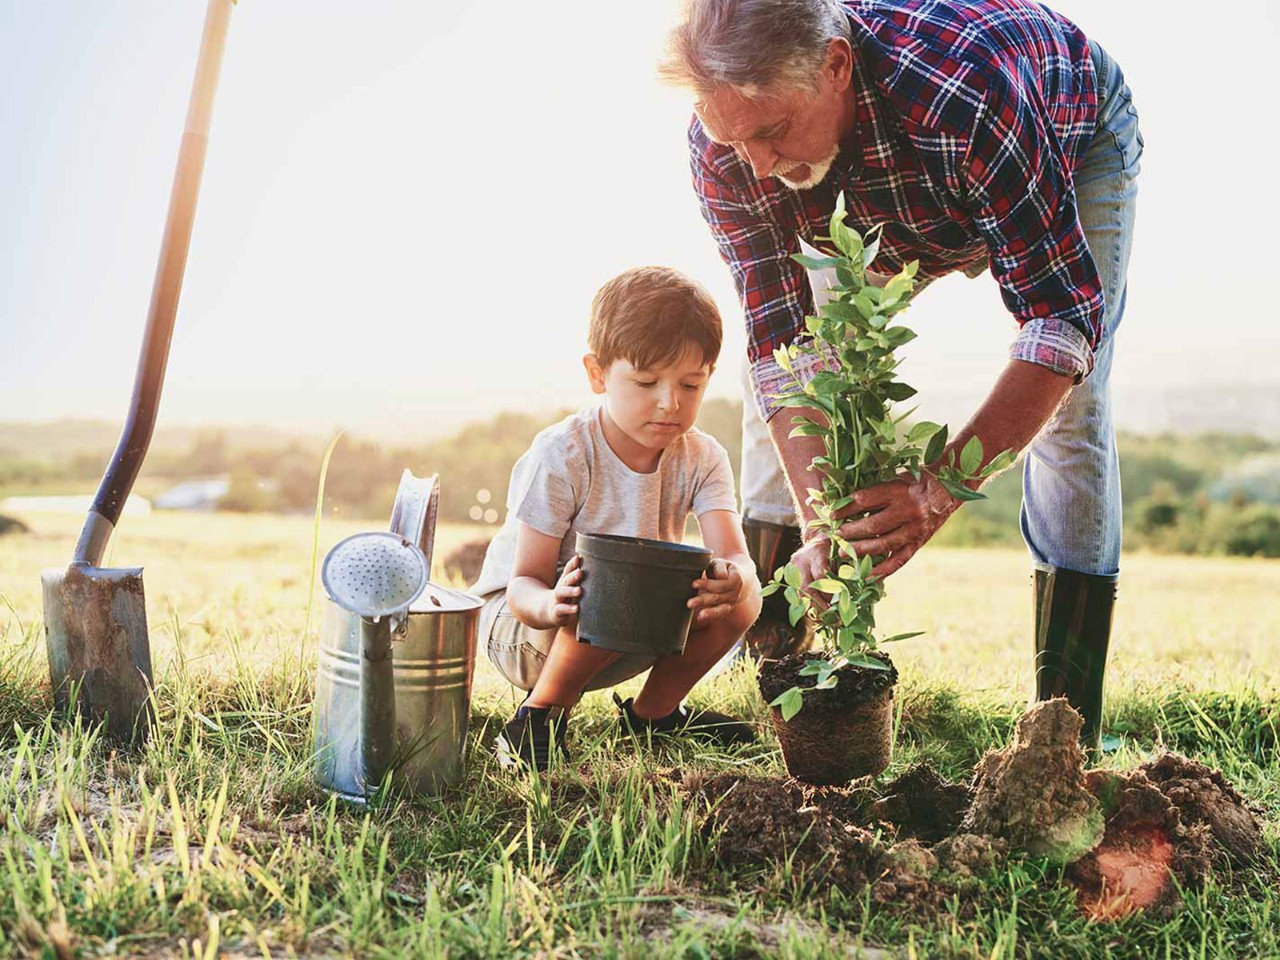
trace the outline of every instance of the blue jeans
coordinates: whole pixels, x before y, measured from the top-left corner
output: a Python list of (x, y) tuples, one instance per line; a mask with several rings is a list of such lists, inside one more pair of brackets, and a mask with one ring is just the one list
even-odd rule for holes
[(1116, 333), (1124, 313), (1129, 261), (1134, 229), (1137, 182), (1143, 143), (1129, 89), (1121, 71), (1098, 45), (1092, 44), (1099, 95), (1099, 127), (1074, 177), (1079, 216), (1105, 292), (1104, 334), (1095, 354), (1094, 370), (1086, 380), (1072, 389), (1063, 405), (1029, 447), (1024, 460), (1021, 531), (1034, 561), (1087, 574), (1112, 575), (1118, 574), (1122, 531), (1121, 483), (1113, 420), (1110, 381)]
[[(1063, 405), (1030, 446), (1025, 455), (1021, 528), (1034, 561), (1085, 573), (1111, 575), (1118, 572), (1122, 527), (1119, 464), (1116, 452), (1109, 383), (1116, 331), (1124, 312), (1127, 273), (1135, 215), (1136, 184), (1143, 144), (1131, 95), (1120, 70), (1098, 45), (1091, 43), (1099, 93), (1098, 129), (1074, 177), (1078, 213), (1105, 291), (1104, 335), (1095, 354), (1094, 370), (1084, 382), (1073, 388)], [(791, 497), (766, 426), (750, 399), (750, 381), (743, 370), (747, 401), (744, 405), (742, 487), (744, 516), (777, 524), (796, 524)], [(826, 277), (810, 274), (816, 297), (823, 299)]]

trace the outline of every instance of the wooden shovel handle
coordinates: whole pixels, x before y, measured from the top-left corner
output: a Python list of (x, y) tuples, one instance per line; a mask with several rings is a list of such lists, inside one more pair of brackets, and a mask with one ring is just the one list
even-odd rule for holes
[(76, 551), (75, 562), (97, 565), (145, 458), (155, 425), (185, 268), (206, 152), (211, 115), (233, 0), (209, 0), (192, 92), (176, 170), (129, 413), (120, 439), (100, 485)]

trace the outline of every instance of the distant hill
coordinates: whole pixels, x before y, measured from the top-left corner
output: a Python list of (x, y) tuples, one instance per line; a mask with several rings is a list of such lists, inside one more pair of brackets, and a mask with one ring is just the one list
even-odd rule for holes
[[(23, 460), (31, 462), (53, 464), (66, 462), (86, 454), (110, 454), (119, 440), (123, 424), (103, 420), (85, 419), (63, 419), (46, 422), (0, 422), (0, 460)], [(300, 431), (264, 426), (160, 426), (156, 428), (150, 448), (151, 453), (174, 454), (191, 449), (202, 436), (220, 435), (230, 449), (273, 448), (294, 442), (323, 449), (325, 438)]]

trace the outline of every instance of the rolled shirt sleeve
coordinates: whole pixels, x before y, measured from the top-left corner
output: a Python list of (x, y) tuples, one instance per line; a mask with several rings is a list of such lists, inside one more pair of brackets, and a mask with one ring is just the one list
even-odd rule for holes
[(961, 163), (960, 178), (975, 224), (990, 248), (991, 271), (1000, 286), (1003, 301), (1022, 329), (1010, 348), (1010, 357), (1047, 367), (1078, 382), (1092, 371), (1094, 351), (1102, 336), (1104, 308), (1103, 288), (1079, 218), (1072, 178), (1055, 132), (1043, 122), (1043, 111), (1037, 108), (1035, 86), (1015, 70), (993, 73), (975, 122), (969, 146)]

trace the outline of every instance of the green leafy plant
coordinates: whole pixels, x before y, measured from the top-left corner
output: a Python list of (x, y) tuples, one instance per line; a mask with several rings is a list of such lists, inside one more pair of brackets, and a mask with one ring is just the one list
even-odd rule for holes
[[(980, 438), (971, 437), (958, 452), (947, 448), (948, 427), (930, 422), (905, 425), (913, 410), (894, 416), (893, 405), (912, 397), (917, 391), (897, 378), (896, 350), (917, 336), (894, 319), (910, 305), (919, 262), (909, 263), (880, 289), (867, 282), (867, 270), (877, 255), (882, 229), (875, 226), (864, 236), (847, 225), (843, 194), (830, 219), (830, 240), (840, 255), (817, 258), (794, 254), (793, 259), (809, 269), (834, 268), (838, 285), (832, 288), (832, 300), (805, 320), (807, 336), (775, 351), (775, 360), (793, 379), (788, 389), (776, 398), (781, 406), (801, 409), (790, 435), (821, 437), (825, 451), (811, 462), (822, 479), (821, 489), (809, 489), (807, 498), (817, 517), (808, 524), (830, 542), (829, 573), (803, 589), (800, 570), (792, 563), (782, 567), (764, 592), (785, 591), (793, 626), (806, 617), (812, 624), (825, 656), (808, 660), (799, 675), (816, 677), (813, 689), (829, 689), (838, 683), (837, 671), (847, 665), (888, 670), (884, 661), (869, 655), (878, 645), (920, 635), (912, 632), (879, 639), (875, 631), (874, 606), (884, 595), (883, 580), (870, 572), (880, 558), (857, 556), (852, 545), (840, 536), (840, 527), (857, 491), (892, 479), (905, 472), (918, 480), (926, 471), (959, 501), (985, 499), (967, 485), (1008, 467), (1015, 455), (1006, 450), (985, 464)], [(792, 686), (773, 701), (788, 721), (802, 708), (802, 687)], [(824, 358), (828, 367), (805, 382), (795, 373), (795, 361), (802, 356)]]

